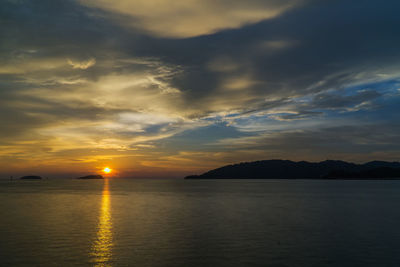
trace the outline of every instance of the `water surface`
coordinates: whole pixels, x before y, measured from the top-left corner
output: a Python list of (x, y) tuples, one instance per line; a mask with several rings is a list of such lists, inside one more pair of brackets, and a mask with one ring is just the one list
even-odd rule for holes
[(244, 180), (44, 180), (40, 181), (0, 181), (0, 266), (189, 266), (400, 266), (400, 181)]

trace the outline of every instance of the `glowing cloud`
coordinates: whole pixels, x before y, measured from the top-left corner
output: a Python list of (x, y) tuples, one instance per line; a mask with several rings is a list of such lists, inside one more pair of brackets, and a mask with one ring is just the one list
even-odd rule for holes
[(91, 58), (85, 61), (77, 62), (73, 62), (72, 60), (68, 59), (67, 60), (68, 64), (72, 66), (73, 69), (82, 69), (84, 70), (89, 68), (95, 65), (96, 64), (96, 60), (95, 58)]
[[(159, 36), (184, 38), (214, 33), (220, 30), (240, 27), (246, 24), (253, 23), (266, 19), (272, 18), (297, 5), (304, 1), (296, 0), (250, 0), (246, 1), (228, 0), (189, 0), (181, 1), (155, 0), (80, 0), (81, 3), (90, 7), (100, 8), (111, 13), (113, 18), (129, 26), (138, 27)], [(127, 20), (121, 21), (121, 14), (127, 16)]]

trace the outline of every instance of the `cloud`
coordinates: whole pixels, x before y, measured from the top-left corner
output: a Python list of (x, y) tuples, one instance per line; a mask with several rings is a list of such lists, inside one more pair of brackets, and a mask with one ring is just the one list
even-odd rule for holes
[(232, 58), (228, 57), (220, 56), (210, 61), (207, 66), (209, 70), (217, 72), (227, 72), (227, 73), (236, 71), (237, 70), (240, 68), (240, 64), (234, 61)]
[(281, 108), (269, 111), (270, 117), (279, 120), (286, 120), (288, 121), (302, 119), (307, 119), (311, 117), (320, 116), (332, 111), (345, 112), (352, 112), (377, 108), (379, 106), (373, 103), (380, 97), (382, 97), (382, 94), (374, 90), (361, 90), (349, 95), (344, 95), (347, 90), (340, 90), (342, 91), (325, 92), (303, 97), (299, 99), (294, 99), (286, 105), (282, 105)]
[(283, 131), (272, 131), (252, 136), (224, 139), (214, 145), (230, 146), (232, 150), (256, 150), (261, 157), (266, 157), (271, 158), (270, 154), (278, 157), (299, 160), (304, 160), (305, 154), (308, 159), (347, 159), (358, 162), (363, 161), (374, 160), (375, 155), (380, 154), (381, 156), (387, 153), (387, 159), (400, 150), (400, 146), (395, 142), (400, 136), (399, 125), (397, 125), (383, 123), (379, 124), (342, 125), (318, 128), (298, 129)]
[(269, 52), (269, 51), (273, 52), (282, 51), (286, 49), (288, 49), (296, 45), (296, 42), (294, 41), (282, 40), (268, 40), (266, 41), (261, 42), (258, 44), (258, 48), (263, 52)]
[(95, 58), (91, 58), (85, 61), (77, 62), (73, 62), (72, 60), (68, 59), (67, 60), (68, 64), (72, 66), (73, 69), (80, 69), (85, 70), (95, 65), (96, 64), (96, 60)]
[[(138, 58), (120, 58), (116, 57), (111, 60), (98, 60), (97, 70), (82, 73), (76, 70), (66, 71), (52, 70), (53, 75), (45, 75), (40, 71), (22, 73), (13, 73), (12, 79), (17, 79), (18, 83), (13, 82), (14, 90), (6, 90), (0, 100), (1, 114), (6, 127), (0, 134), (0, 144), (5, 150), (0, 157), (7, 157), (16, 153), (21, 160), (51, 159), (52, 163), (65, 150), (70, 158), (82, 158), (78, 153), (87, 153), (92, 150), (107, 150), (116, 158), (125, 151), (133, 151), (138, 149), (153, 148), (148, 143), (153, 141), (167, 138), (186, 130), (207, 124), (195, 119), (190, 119), (183, 112), (182, 94), (179, 90), (171, 86), (169, 82), (172, 76), (180, 72), (180, 68), (168, 65), (154, 59)], [(31, 156), (35, 149), (41, 152)], [(87, 162), (90, 157), (86, 155), (84, 161)]]
[(62, 68), (66, 66), (65, 61), (59, 58), (26, 58), (22, 59), (18, 59), (6, 62), (0, 67), (0, 74), (10, 75), (15, 74), (22, 74), (32, 72), (49, 71)]
[[(167, 0), (120, 0), (116, 1), (108, 0), (79, 0), (82, 4), (90, 7), (102, 9), (110, 13), (110, 17), (128, 26), (141, 29), (151, 33), (157, 36), (181, 38), (191, 37), (214, 33), (224, 29), (238, 28), (244, 25), (275, 17), (287, 10), (305, 1), (298, 0), (250, 0), (245, 2), (228, 0), (196, 0), (176, 1), (173, 3)], [(121, 15), (126, 16), (121, 20)]]
[(313, 99), (310, 104), (310, 108), (323, 108), (327, 109), (346, 108), (351, 108), (367, 102), (382, 96), (379, 92), (372, 90), (361, 90), (355, 94), (346, 96), (341, 95), (337, 93), (325, 93), (317, 94)]

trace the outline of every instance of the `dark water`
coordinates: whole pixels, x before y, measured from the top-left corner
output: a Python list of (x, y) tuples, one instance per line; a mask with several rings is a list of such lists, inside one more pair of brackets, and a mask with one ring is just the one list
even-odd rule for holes
[(226, 266), (400, 266), (400, 181), (322, 181), (300, 180), (203, 181), (187, 180), (94, 180), (90, 181), (72, 180), (48, 180), (44, 181), (0, 181), (0, 266), (9, 266)]

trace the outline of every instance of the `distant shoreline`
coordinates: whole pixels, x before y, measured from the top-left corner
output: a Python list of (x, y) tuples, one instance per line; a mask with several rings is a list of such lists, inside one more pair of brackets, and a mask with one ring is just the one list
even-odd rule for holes
[(373, 161), (363, 164), (356, 164), (343, 161), (333, 160), (329, 160), (315, 163), (303, 161), (297, 162), (286, 160), (265, 160), (263, 161), (248, 162), (224, 166), (199, 175), (194, 175), (186, 176), (185, 179), (291, 179), (296, 180), (300, 179), (315, 180), (400, 180), (400, 162)]
[[(326, 181), (343, 180), (400, 180), (400, 177), (396, 177), (390, 178), (391, 177), (379, 178), (203, 178), (198, 176), (194, 176), (194, 178), (190, 178), (193, 176), (191, 175), (189, 176), (184, 177), (184, 180), (235, 180), (322, 180)], [(162, 179), (164, 178), (160, 178), (158, 179)], [(131, 178), (126, 178), (129, 179)], [(170, 178), (173, 179), (175, 178)]]
[(392, 178), (336, 178), (332, 179), (322, 178), (189, 178), (192, 176), (188, 176), (184, 177), (184, 180), (308, 180), (329, 181), (334, 181), (338, 180), (347, 181), (345, 180), (352, 181), (358, 181), (356, 180), (365, 181), (369, 181), (367, 180), (374, 181), (385, 181), (396, 180), (400, 180), (400, 177)]

